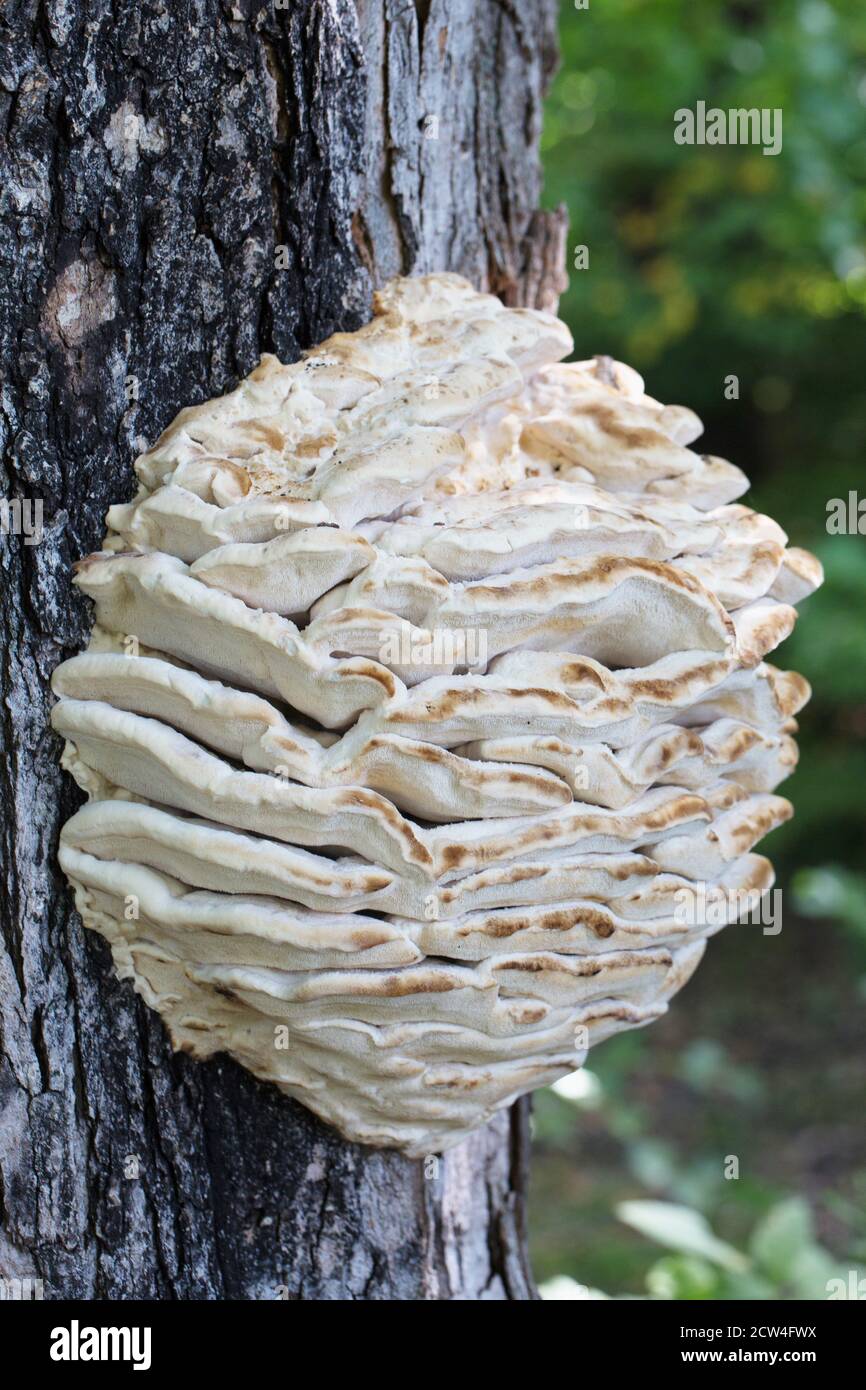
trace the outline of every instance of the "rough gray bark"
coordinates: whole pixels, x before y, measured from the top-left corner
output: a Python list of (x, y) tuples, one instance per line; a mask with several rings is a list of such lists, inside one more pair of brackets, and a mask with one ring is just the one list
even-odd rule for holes
[(552, 303), (562, 265), (563, 214), (538, 214), (540, 98), (555, 61), (555, 0), (274, 0), (141, 0), (8, 0), (0, 13), (0, 116), (6, 144), (0, 195), (3, 496), (42, 501), (45, 530), (39, 545), (12, 534), (0, 538), (3, 628), (0, 805), (3, 809), (0, 1106), (0, 1274), (41, 1276), (47, 1297), (118, 1298), (523, 1299), (535, 1296), (523, 1240), (528, 1111), (520, 1104), (440, 1163), (438, 1177), (398, 1156), (346, 1144), (305, 1111), (224, 1059), (201, 1065), (170, 1053), (160, 1022), (114, 979), (101, 944), (83, 933), (54, 863), (58, 829), (77, 804), (77, 792), (58, 769), (58, 744), (48, 728), (50, 671), (84, 642), (90, 614), (69, 583), (71, 562), (99, 545), (107, 505), (133, 495), (132, 458), (184, 406), (229, 388), (269, 349), (287, 361), (337, 327), (355, 328), (368, 316), (371, 287), (394, 273), (454, 268), (513, 302)]

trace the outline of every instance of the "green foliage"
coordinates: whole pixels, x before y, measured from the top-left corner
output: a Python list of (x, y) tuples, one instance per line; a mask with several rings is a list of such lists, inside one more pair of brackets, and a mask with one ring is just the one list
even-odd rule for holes
[[(866, 982), (866, 536), (828, 533), (828, 505), (853, 489), (866, 498), (866, 398), (861, 381), (866, 350), (866, 10), (859, 0), (590, 0), (586, 10), (564, 0), (561, 13), (562, 65), (548, 100), (543, 143), (547, 202), (570, 207), (569, 263), (579, 245), (589, 248), (589, 268), (574, 270), (561, 306), (581, 358), (606, 351), (641, 370), (652, 396), (698, 409), (705, 423), (704, 449), (738, 462), (754, 481), (748, 503), (776, 517), (796, 542), (817, 552), (825, 567), (827, 585), (803, 605), (795, 634), (773, 660), (807, 675), (815, 696), (800, 718), (801, 765), (781, 790), (795, 802), (796, 817), (768, 841), (784, 893), (781, 937), (755, 940), (734, 927), (717, 938), (688, 993), (688, 1018), (613, 1039), (591, 1055), (593, 1087), (539, 1096), (533, 1224), (538, 1277), (562, 1276), (556, 1297), (589, 1297), (584, 1284), (618, 1298), (824, 1298), (827, 1281), (866, 1261), (866, 1146), (863, 1139), (862, 1015)], [(702, 100), (709, 106), (783, 109), (783, 149), (773, 158), (756, 146), (680, 146), (673, 141), (674, 111)], [(724, 1155), (742, 1156), (741, 1177), (725, 1181)], [(739, 398), (725, 398), (726, 377), (738, 377)]]
[[(745, 928), (731, 928), (716, 939), (680, 1007), (648, 1030), (620, 1034), (590, 1053), (590, 1076), (577, 1085), (573, 1077), (536, 1096), (531, 1230), (538, 1278), (567, 1277), (556, 1298), (590, 1297), (584, 1285), (613, 1297), (784, 1299), (826, 1295), (825, 1285), (866, 1263), (866, 1085), (862, 1064), (862, 988), (858, 988), (859, 927), (828, 935), (817, 918), (796, 916), (786, 905), (782, 934), (768, 939)], [(795, 884), (800, 911), (842, 912), (835, 886)], [(721, 1248), (748, 1262), (738, 1269), (726, 1268)], [(845, 880), (845, 900), (856, 910), (856, 888)]]
[[(805, 672), (816, 695), (802, 719), (803, 765), (790, 787), (798, 818), (770, 842), (783, 879), (793, 866), (862, 859), (866, 844), (866, 730), (866, 536), (827, 535), (828, 503), (856, 488), (866, 497), (866, 396), (860, 383), (866, 347), (866, 12), (859, 0), (778, 0), (773, 4), (708, 0), (591, 0), (586, 10), (564, 0), (561, 10), (562, 64), (547, 103), (543, 144), (547, 201), (568, 203), (570, 260), (577, 245), (589, 247), (589, 269), (574, 269), (560, 309), (572, 328), (579, 357), (605, 350), (642, 370), (652, 395), (696, 407), (705, 421), (707, 450), (738, 461), (754, 480), (750, 503), (778, 518), (796, 541), (817, 551), (826, 568), (827, 586), (802, 606), (800, 624), (778, 661)], [(688, 146), (674, 143), (674, 111), (702, 102), (723, 108), (781, 108), (784, 145), (776, 157), (754, 145)], [(730, 375), (738, 377), (740, 399), (726, 400), (723, 386)]]
[(727, 1243), (716, 1238), (707, 1221), (700, 1213), (682, 1205), (653, 1201), (632, 1201), (621, 1203), (617, 1209), (618, 1218), (652, 1241), (680, 1253), (717, 1266), (729, 1272), (741, 1272), (748, 1267), (747, 1259)]
[(859, 1281), (864, 1275), (863, 1269), (834, 1259), (816, 1240), (809, 1205), (797, 1197), (776, 1203), (750, 1233), (748, 1256), (717, 1238), (701, 1213), (671, 1203), (635, 1202), (621, 1204), (619, 1218), (659, 1245), (678, 1253), (658, 1259), (646, 1276), (647, 1291), (651, 1296), (672, 1299), (826, 1299), (833, 1279), (847, 1284), (850, 1276)]
[[(852, 1282), (866, 1279), (866, 1267), (858, 1263), (858, 1245), (853, 1237), (866, 1223), (862, 1208), (837, 1197), (836, 1214), (851, 1226), (850, 1249), (843, 1256), (834, 1255), (817, 1237), (811, 1205), (803, 1197), (773, 1197), (738, 1178), (721, 1179), (717, 1164), (708, 1155), (684, 1167), (678, 1163), (674, 1144), (638, 1136), (626, 1141), (627, 1165), (644, 1186), (663, 1193), (675, 1191), (683, 1201), (627, 1198), (612, 1204), (612, 1215), (660, 1253), (648, 1265), (638, 1252), (633, 1256), (600, 1223), (601, 1238), (607, 1243), (601, 1254), (595, 1250), (576, 1264), (592, 1265), (592, 1277), (598, 1279), (599, 1271), (607, 1271), (606, 1291), (580, 1283), (576, 1268), (567, 1259), (565, 1269), (542, 1282), (542, 1296), (554, 1300), (626, 1296), (658, 1299), (746, 1299), (746, 1300), (827, 1299), (834, 1284), (849, 1289)], [(550, 1125), (554, 1097), (541, 1096), (539, 1133), (549, 1141), (557, 1133), (561, 1143), (566, 1133), (563, 1114)], [(719, 1237), (707, 1212), (715, 1212), (739, 1232), (739, 1244)], [(615, 1130), (619, 1101), (607, 1098), (609, 1129)], [(593, 1241), (593, 1220), (580, 1219), (588, 1241)], [(642, 1295), (635, 1289), (639, 1268), (644, 1291)], [(703, 1167), (699, 1182), (689, 1180)], [(866, 1241), (859, 1242), (860, 1260)]]
[(852, 932), (855, 938), (866, 947), (866, 875), (834, 865), (829, 865), (816, 869), (803, 869), (794, 874), (792, 886), (798, 911), (808, 916), (835, 918)]
[[(838, 348), (839, 319), (860, 322), (866, 300), (866, 262), (861, 238), (866, 202), (866, 13), (857, 0), (722, 4), (715, 0), (593, 0), (585, 11), (564, 2), (561, 13), (562, 68), (548, 103), (543, 144), (548, 198), (567, 201), (572, 217), (571, 245), (586, 244), (590, 251), (590, 272), (575, 272), (564, 306), (584, 347), (622, 352), (640, 368), (652, 366), (685, 343), (702, 348), (696, 373), (716, 382), (742, 358), (753, 363), (764, 353), (762, 376), (786, 380), (785, 369), (814, 357), (816, 333)], [(764, 107), (783, 109), (783, 149), (778, 156), (765, 156), (759, 146), (679, 146), (673, 141), (674, 111), (700, 101), (723, 108)], [(777, 408), (786, 392), (775, 390)]]

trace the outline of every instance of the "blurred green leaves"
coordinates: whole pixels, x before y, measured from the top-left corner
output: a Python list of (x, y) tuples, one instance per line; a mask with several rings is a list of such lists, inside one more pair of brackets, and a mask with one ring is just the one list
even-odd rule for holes
[[(777, 1300), (781, 1299), (826, 1300), (834, 1289), (855, 1290), (864, 1276), (864, 1268), (852, 1262), (837, 1260), (816, 1240), (810, 1208), (801, 1198), (789, 1198), (774, 1205), (752, 1230), (745, 1253), (717, 1237), (703, 1214), (680, 1204), (652, 1201), (626, 1201), (615, 1209), (619, 1220), (657, 1246), (672, 1252), (655, 1260), (645, 1275), (646, 1296), (657, 1300)], [(541, 1285), (543, 1298), (555, 1300), (610, 1297), (596, 1289), (589, 1289), (567, 1275), (558, 1275)]]
[[(532, 1221), (535, 1261), (540, 1279), (558, 1277), (559, 1298), (588, 1297), (582, 1280), (616, 1298), (827, 1298), (826, 1282), (866, 1262), (866, 1155), (863, 1137), (863, 981), (866, 969), (866, 536), (827, 534), (827, 503), (855, 489), (866, 495), (866, 27), (863, 0), (592, 0), (584, 11), (563, 0), (562, 65), (548, 101), (543, 144), (546, 202), (568, 204), (570, 288), (561, 303), (580, 358), (606, 351), (641, 370), (652, 396), (696, 408), (705, 422), (704, 449), (738, 462), (753, 480), (749, 504), (776, 517), (796, 543), (819, 554), (827, 585), (802, 605), (798, 627), (772, 663), (805, 673), (815, 694), (800, 718), (801, 766), (780, 790), (795, 803), (796, 817), (768, 840), (784, 895), (784, 929), (779, 939), (757, 941), (732, 927), (716, 940), (679, 1010), (649, 1030), (612, 1038), (590, 1056), (591, 1079), (537, 1095)], [(700, 100), (719, 107), (782, 107), (784, 148), (771, 159), (752, 146), (676, 146), (673, 113)], [(588, 269), (572, 269), (575, 247), (588, 247)], [(728, 1154), (739, 1156), (740, 1177), (725, 1180)], [(725, 399), (725, 379), (738, 377), (739, 399)], [(733, 1250), (738, 1269), (717, 1257)]]
[(816, 869), (803, 869), (794, 874), (792, 886), (798, 911), (807, 916), (836, 918), (854, 934), (866, 946), (866, 873), (858, 873), (833, 864)]
[(684, 1254), (698, 1257), (729, 1271), (741, 1272), (748, 1267), (748, 1260), (731, 1246), (715, 1237), (706, 1219), (699, 1213), (687, 1207), (673, 1203), (650, 1201), (626, 1201), (617, 1206), (617, 1217), (652, 1241)]
[(645, 1278), (649, 1295), (669, 1299), (826, 1299), (833, 1279), (847, 1284), (864, 1276), (862, 1268), (835, 1260), (816, 1240), (809, 1205), (797, 1197), (778, 1202), (752, 1230), (748, 1256), (716, 1237), (702, 1214), (672, 1203), (638, 1201), (621, 1203), (617, 1213), (620, 1219), (656, 1244), (677, 1252), (655, 1262)]
[[(866, 353), (866, 8), (857, 0), (776, 0), (772, 6), (749, 0), (720, 5), (717, 0), (606, 0), (581, 11), (565, 0), (561, 10), (562, 65), (547, 103), (543, 146), (547, 200), (567, 202), (571, 215), (570, 248), (588, 246), (589, 268), (574, 270), (560, 308), (573, 330), (578, 358), (603, 350), (630, 362), (645, 374), (651, 395), (695, 407), (705, 420), (707, 451), (735, 459), (752, 477), (751, 505), (776, 517), (796, 543), (814, 550), (825, 565), (826, 587), (803, 604), (796, 633), (774, 658), (777, 665), (801, 670), (813, 684), (814, 699), (801, 718), (802, 768), (783, 791), (795, 801), (797, 816), (768, 845), (784, 883), (792, 868), (866, 859), (866, 537), (827, 533), (827, 504), (855, 489), (866, 495), (866, 398), (861, 381)], [(677, 146), (673, 140), (674, 112), (700, 100), (717, 107), (781, 107), (785, 121), (782, 152), (767, 158), (758, 146)], [(736, 375), (740, 398), (725, 399), (724, 382)]]
[[(706, 351), (701, 360), (717, 381), (721, 362), (757, 351), (794, 360), (814, 349), (814, 333), (841, 316), (862, 314), (866, 291), (863, 227), (866, 210), (866, 15), (858, 1), (720, 5), (717, 0), (605, 0), (582, 11), (562, 4), (562, 68), (548, 103), (543, 143), (548, 197), (567, 201), (572, 215), (572, 242), (590, 246), (592, 271), (575, 277), (563, 304), (583, 350), (619, 352), (644, 370), (685, 339), (698, 340)], [(782, 108), (784, 119), (783, 150), (767, 158), (758, 146), (682, 147), (673, 141), (673, 113), (700, 100), (722, 108)]]

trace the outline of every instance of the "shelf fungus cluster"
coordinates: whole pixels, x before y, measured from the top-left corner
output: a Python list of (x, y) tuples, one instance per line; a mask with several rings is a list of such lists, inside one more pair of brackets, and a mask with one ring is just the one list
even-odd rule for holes
[(764, 660), (792, 629), (796, 604), (821, 581), (817, 561), (787, 544), (779, 525), (738, 502), (748, 482), (735, 466), (690, 448), (702, 429), (694, 413), (650, 399), (637, 373), (606, 358), (562, 364), (573, 345), (555, 316), (503, 306), (453, 275), (395, 280), (376, 296), (374, 320), (358, 332), (335, 335), (290, 367), (269, 356), (232, 394), (183, 411), (137, 465), (138, 497), (109, 511), (105, 548), (79, 563), (76, 581), (96, 605), (91, 645), (56, 671), (54, 725), (66, 741), (64, 763), (90, 798), (63, 828), (60, 856), (84, 922), (108, 940), (118, 970), (163, 1017), (175, 1045), (201, 1058), (223, 1050), (356, 1140), (420, 1155), (449, 1147), (521, 1093), (579, 1068), (591, 1043), (658, 1017), (698, 963), (707, 937), (770, 889), (773, 869), (752, 847), (792, 809), (775, 791), (796, 763), (794, 717), (809, 696), (805, 680)]

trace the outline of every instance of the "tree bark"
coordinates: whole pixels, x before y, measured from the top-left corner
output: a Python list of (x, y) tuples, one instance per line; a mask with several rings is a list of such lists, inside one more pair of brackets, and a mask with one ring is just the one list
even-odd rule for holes
[(337, 328), (357, 328), (369, 315), (371, 289), (393, 274), (453, 268), (512, 302), (551, 306), (560, 287), (565, 214), (538, 212), (541, 96), (555, 64), (555, 0), (234, 0), (141, 0), (8, 0), (1, 13), (0, 106), (6, 145), (0, 197), (3, 497), (42, 503), (45, 530), (38, 545), (15, 533), (0, 537), (3, 630), (0, 798), (3, 814), (0, 1107), (0, 1274), (42, 1278), (46, 1298), (313, 1299), (527, 1299), (535, 1296), (524, 1240), (529, 1110), (522, 1102), (436, 1164), (347, 1144), (310, 1114), (224, 1058), (200, 1065), (170, 1051), (161, 1024), (113, 974), (103, 944), (82, 929), (55, 861), (58, 829), (79, 803), (48, 725), (51, 670), (87, 640), (89, 607), (70, 587), (72, 561), (100, 546), (107, 506), (133, 495), (132, 458), (185, 406), (229, 389), (269, 350), (286, 362)]

